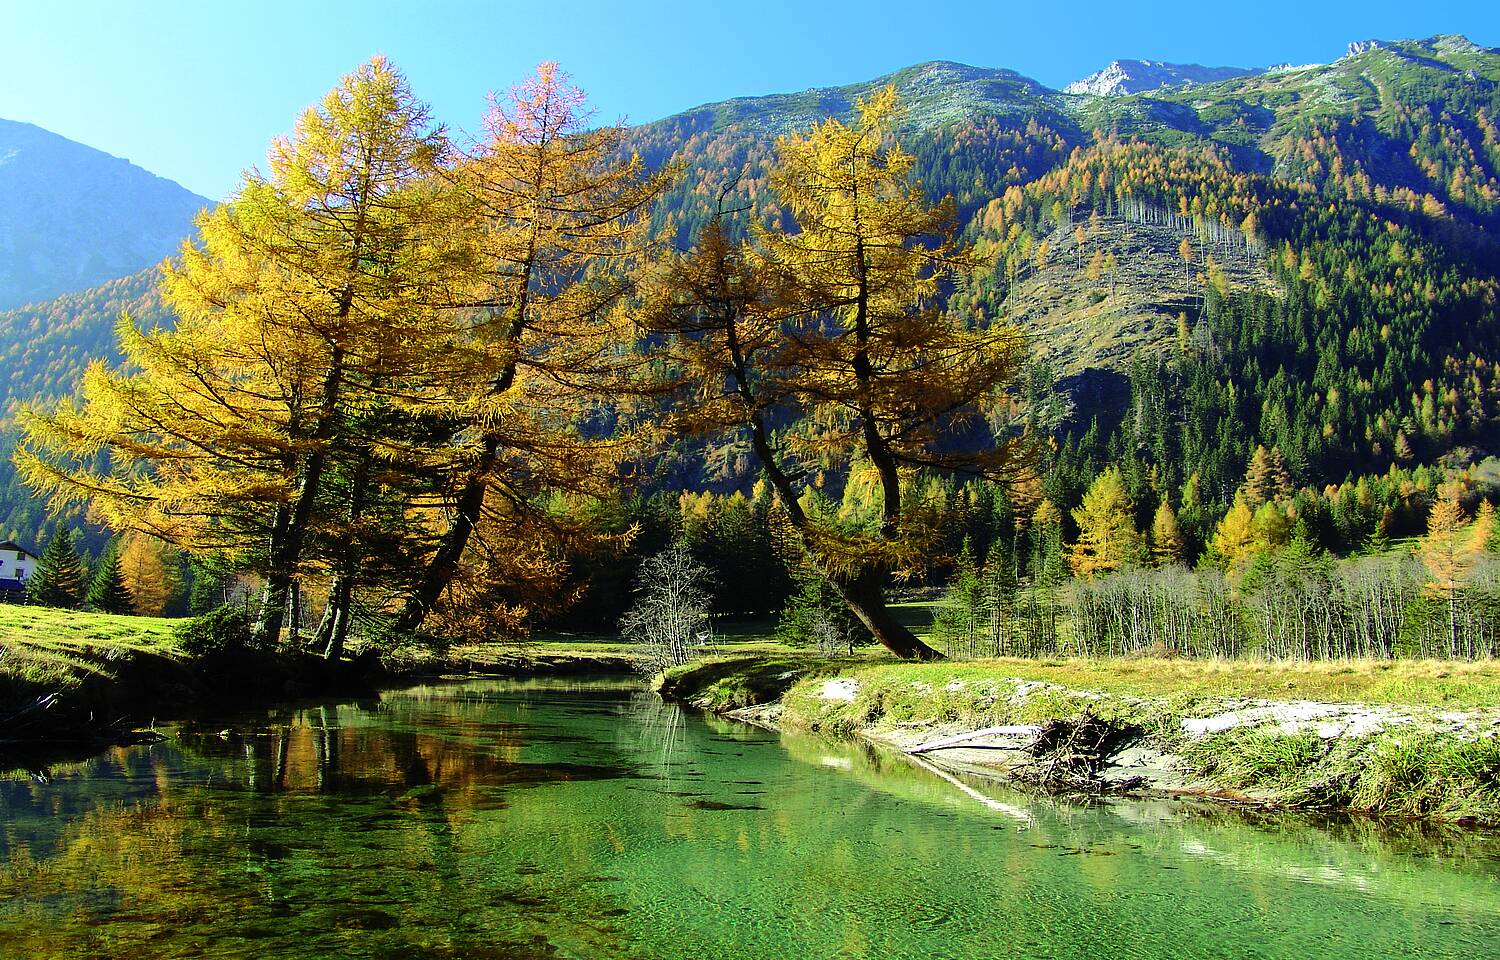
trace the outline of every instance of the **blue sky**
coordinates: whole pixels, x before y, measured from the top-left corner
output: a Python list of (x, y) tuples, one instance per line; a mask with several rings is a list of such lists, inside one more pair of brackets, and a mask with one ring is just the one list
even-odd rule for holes
[(506, 88), (543, 59), (558, 59), (586, 90), (603, 118), (647, 122), (703, 102), (864, 80), (913, 63), (941, 59), (1014, 69), (1055, 87), (1094, 71), (1118, 57), (1225, 65), (1326, 62), (1340, 56), (1349, 40), (1461, 33), (1486, 46), (1500, 46), (1500, 2), (1319, 2), (1315, 0), (1204, 3), (1118, 2), (924, 2), (674, 2), (567, 0), (458, 2), (171, 0), (7, 0), (0, 11), (0, 118), (30, 122), (123, 157), (215, 199), (231, 191), (242, 169), (260, 162), (271, 136), (287, 131), (298, 112), (371, 54), (385, 53), (406, 71), (416, 92), (452, 127), (474, 129), (488, 90)]

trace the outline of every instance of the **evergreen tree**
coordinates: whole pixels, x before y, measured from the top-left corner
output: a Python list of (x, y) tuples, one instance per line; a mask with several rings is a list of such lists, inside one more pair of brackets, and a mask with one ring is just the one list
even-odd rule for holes
[(229, 564), (223, 556), (218, 554), (211, 554), (190, 559), (191, 584), (188, 603), (190, 613), (197, 617), (226, 605), (230, 575)]
[(868, 641), (869, 633), (855, 617), (827, 579), (809, 565), (803, 563), (794, 574), (795, 590), (780, 614), (774, 634), (776, 641), (794, 647), (814, 647), (826, 655), (852, 653), (854, 645)]
[(84, 572), (81, 560), (74, 547), (74, 537), (71, 528), (61, 527), (46, 547), (27, 584), (29, 602), (43, 606), (72, 609), (80, 606), (84, 597)]
[(85, 598), (88, 605), (96, 611), (114, 614), (134, 614), (133, 598), (125, 582), (118, 551), (114, 542), (107, 546), (96, 568)]
[(933, 638), (942, 644), (945, 655), (951, 658), (970, 658), (994, 654), (993, 637), (990, 632), (993, 623), (992, 596), (986, 585), (982, 571), (978, 569), (966, 550), (957, 562), (952, 580), (934, 616)]

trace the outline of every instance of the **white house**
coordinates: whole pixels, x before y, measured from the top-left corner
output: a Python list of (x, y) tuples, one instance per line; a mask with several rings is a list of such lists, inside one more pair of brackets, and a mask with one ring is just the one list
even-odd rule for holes
[(38, 558), (14, 542), (4, 540), (0, 545), (0, 596), (10, 593), (24, 593), (26, 582), (34, 571)]

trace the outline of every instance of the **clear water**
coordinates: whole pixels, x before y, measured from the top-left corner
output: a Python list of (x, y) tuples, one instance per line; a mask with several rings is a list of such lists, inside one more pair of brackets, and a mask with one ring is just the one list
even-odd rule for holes
[(943, 778), (904, 759), (812, 738), (783, 737), (686, 713), (626, 685), (489, 681), (397, 691), (370, 702), (301, 707), (169, 728), (170, 742), (123, 749), (52, 772), (50, 783), (15, 775), (0, 782), (0, 957), (695, 958), (931, 957), (936, 958), (1483, 958), (1500, 956), (1500, 841), (1493, 835), (1243, 817), (1182, 804), (1122, 802), (1082, 807)]

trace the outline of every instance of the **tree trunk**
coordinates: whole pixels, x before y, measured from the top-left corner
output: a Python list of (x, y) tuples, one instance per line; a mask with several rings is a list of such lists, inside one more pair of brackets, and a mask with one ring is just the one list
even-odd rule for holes
[(326, 659), (336, 659), (341, 655), (343, 638), (347, 633), (347, 628), (352, 590), (351, 578), (343, 573), (336, 575), (330, 586), (329, 598), (318, 628), (312, 642), (312, 650), (321, 649)]
[(343, 642), (348, 630), (353, 587), (357, 574), (354, 546), (354, 531), (361, 516), (369, 478), (371, 464), (369, 451), (363, 451), (352, 479), (347, 516), (348, 526), (337, 539), (335, 553), (338, 558), (338, 570), (330, 587), (329, 601), (314, 641), (314, 649), (322, 648), (326, 659), (337, 660), (342, 654)]
[[(279, 639), (287, 590), (290, 583), (290, 573), (273, 567), (269, 572), (262, 592), (255, 622), (252, 627), (252, 642), (258, 646), (269, 646)], [(290, 511), (284, 504), (274, 510), (271, 533), (268, 538), (268, 556), (274, 558), (280, 556), (283, 551)]]
[(340, 608), (337, 619), (333, 626), (333, 632), (325, 649), (325, 658), (331, 661), (341, 659), (352, 619), (352, 601), (353, 583), (351, 578), (343, 582)]
[(391, 631), (401, 633), (413, 632), (419, 628), (457, 569), (468, 541), (478, 523), (487, 486), (485, 469), (476, 471), (467, 482), (455, 505), (454, 517), (416, 587), (412, 591), (401, 610), (388, 626)]
[(880, 575), (875, 571), (866, 569), (852, 578), (831, 578), (834, 587), (860, 621), (867, 627), (878, 642), (902, 659), (919, 660), (943, 660), (942, 654), (926, 644), (893, 616), (885, 602)]
[[(252, 640), (263, 647), (279, 643), (286, 602), (286, 597), (301, 550), (313, 505), (320, 488), (322, 474), (326, 461), (326, 449), (319, 445), (308, 454), (297, 494), (291, 506), (278, 508), (269, 547), (267, 581), (258, 618), (252, 632)], [(309, 439), (326, 442), (333, 433), (343, 371), (344, 349), (336, 345), (332, 348), (329, 370), (323, 384), (322, 411), (319, 422)], [(347, 304), (341, 309), (341, 315), (347, 313)]]
[(294, 648), (299, 644), (301, 633), (301, 600), (300, 581), (294, 580), (290, 585), (290, 634), (289, 639)]

